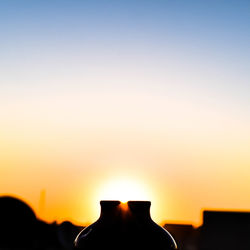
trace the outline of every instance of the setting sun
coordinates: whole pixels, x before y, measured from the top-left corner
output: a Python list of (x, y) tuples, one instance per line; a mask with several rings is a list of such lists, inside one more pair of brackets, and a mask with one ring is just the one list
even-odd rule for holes
[(113, 180), (107, 183), (101, 187), (101, 190), (99, 195), (99, 199), (102, 200), (118, 200), (122, 202), (126, 202), (130, 200), (150, 200), (150, 195), (145, 186), (142, 184), (133, 180), (125, 179), (122, 179), (118, 180)]

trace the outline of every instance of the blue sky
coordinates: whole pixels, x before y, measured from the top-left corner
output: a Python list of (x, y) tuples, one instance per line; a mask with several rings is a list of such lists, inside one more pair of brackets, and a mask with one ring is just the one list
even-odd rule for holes
[[(249, 23), (250, 19), (249, 15), (250, 5), (248, 1), (97, 1), (1, 1), (0, 25), (1, 29), (1, 60), (2, 70), (12, 70), (15, 74), (15, 66), (20, 67), (24, 71), (33, 65), (41, 74), (53, 66), (57, 70), (64, 66), (63, 71), (71, 73), (70, 68), (79, 68), (79, 61), (85, 65), (105, 61), (111, 65), (124, 61), (128, 64), (133, 62), (137, 65), (144, 65), (152, 69), (159, 70), (159, 74), (164, 74), (164, 67), (167, 75), (173, 69), (184, 75), (190, 73), (194, 75), (201, 69), (205, 73), (219, 78), (217, 82), (213, 78), (209, 83), (200, 81), (193, 85), (197, 87), (201, 86), (207, 88), (214, 87), (215, 91), (227, 90), (234, 93), (241, 92), (242, 98), (245, 98), (249, 80), (248, 70), (249, 66), (249, 46), (250, 38)], [(9, 84), (16, 82), (7, 78)], [(125, 66), (121, 63), (120, 67)]]

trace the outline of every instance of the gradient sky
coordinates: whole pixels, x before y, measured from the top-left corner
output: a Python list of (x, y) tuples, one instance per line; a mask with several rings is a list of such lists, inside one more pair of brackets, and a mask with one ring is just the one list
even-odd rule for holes
[(241, 0), (179, 1), (168, 0), (64, 1), (34, 1), (2, 0), (0, 5), (0, 194), (15, 194), (30, 203), (39, 217), (49, 221), (69, 219), (76, 222), (89, 223), (98, 217), (99, 211), (98, 201), (105, 196), (105, 187), (112, 189), (112, 182), (126, 180), (137, 184), (147, 199), (152, 200), (152, 216), (157, 222), (170, 221), (199, 224), (202, 208), (249, 210), (250, 174), (250, 2)]

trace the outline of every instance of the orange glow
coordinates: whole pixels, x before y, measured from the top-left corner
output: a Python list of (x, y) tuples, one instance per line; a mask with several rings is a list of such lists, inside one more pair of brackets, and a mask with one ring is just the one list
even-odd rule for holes
[[(184, 99), (176, 103), (171, 100), (152, 96), (152, 101), (141, 95), (117, 95), (113, 98), (106, 94), (84, 96), (77, 92), (64, 103), (65, 99), (48, 99), (43, 107), (38, 99), (30, 100), (30, 104), (18, 99), (13, 101), (4, 120), (0, 125), (0, 186), (1, 194), (12, 194), (28, 201), (40, 218), (50, 222), (55, 220), (60, 221), (67, 219), (79, 223), (88, 224), (98, 218), (100, 211), (99, 201), (105, 199), (114, 199), (123, 201), (134, 200), (148, 200), (152, 202), (151, 213), (154, 220), (159, 223), (165, 221), (191, 223), (198, 225), (201, 223), (200, 216), (202, 209), (209, 207), (215, 209), (249, 209), (249, 203), (246, 198), (249, 192), (250, 161), (249, 146), (250, 137), (249, 130), (250, 124), (241, 117), (227, 114), (224, 110), (214, 112), (207, 107), (202, 107), (199, 114), (198, 104), (193, 106)], [(103, 103), (104, 113), (99, 112), (99, 106), (93, 103), (91, 111), (85, 110), (86, 116), (78, 116), (79, 107), (89, 107), (92, 99)], [(23, 113), (18, 112), (17, 105), (22, 105)], [(42, 112), (35, 112), (39, 106)], [(129, 98), (130, 106), (125, 105)], [(74, 99), (80, 102), (74, 104)], [(187, 124), (183, 128), (180, 124)]]
[(126, 202), (122, 202), (121, 201), (120, 206), (123, 211), (128, 211), (128, 203)]
[(123, 203), (124, 203), (130, 200), (146, 200), (150, 199), (149, 194), (145, 186), (141, 184), (137, 181), (129, 179), (114, 179), (109, 182), (105, 183), (103, 187), (101, 187), (100, 194), (99, 193), (100, 200), (119, 200)]

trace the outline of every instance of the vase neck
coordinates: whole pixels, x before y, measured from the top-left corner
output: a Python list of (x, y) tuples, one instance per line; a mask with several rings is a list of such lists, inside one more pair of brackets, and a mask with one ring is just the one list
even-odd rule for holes
[(101, 202), (100, 200), (101, 210), (100, 218), (108, 218), (113, 217), (117, 215), (118, 215), (119, 211), (119, 209), (120, 201), (112, 200), (102, 200)]
[(123, 204), (119, 201), (113, 200), (102, 200), (101, 202), (100, 200), (101, 210), (100, 219), (114, 219), (120, 216), (124, 217), (129, 216), (135, 217), (139, 219), (151, 219), (150, 212), (151, 201), (129, 201), (127, 202), (127, 206), (124, 208)]
[(130, 210), (133, 215), (139, 218), (147, 219), (151, 219), (150, 213), (150, 209), (151, 203), (150, 201), (128, 201), (128, 206)]

